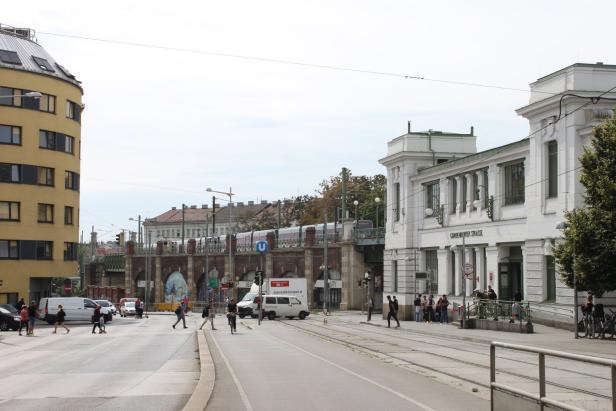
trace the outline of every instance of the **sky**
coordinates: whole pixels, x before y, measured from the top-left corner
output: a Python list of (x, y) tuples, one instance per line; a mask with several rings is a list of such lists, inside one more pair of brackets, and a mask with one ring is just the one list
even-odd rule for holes
[[(277, 200), (315, 192), (320, 182), (348, 167), (354, 175), (386, 173), (377, 160), (385, 156), (388, 141), (405, 133), (410, 120), (414, 132), (430, 129), (462, 133), (474, 126), (479, 151), (516, 141), (528, 135), (528, 123), (514, 111), (528, 103), (530, 82), (576, 62), (616, 64), (613, 24), (616, 1), (594, 1), (590, 7), (579, 1), (463, 1), (362, 0), (294, 1), (124, 0), (100, 2), (31, 0), (3, 7), (0, 23), (36, 29), (39, 44), (83, 82), (85, 110), (82, 117), (82, 147), (80, 229), (87, 241), (92, 227), (107, 241), (122, 229), (137, 230), (137, 224), (128, 218), (155, 217), (174, 206), (211, 204), (207, 186), (220, 191), (234, 190), (236, 201)], [(350, 71), (277, 63), (273, 60), (355, 69)], [(460, 85), (449, 82), (477, 83), (520, 90)], [(131, 46), (117, 42), (148, 44), (157, 48)], [(423, 77), (423, 80), (365, 71)], [(232, 57), (228, 55), (255, 57), (261, 60)]]

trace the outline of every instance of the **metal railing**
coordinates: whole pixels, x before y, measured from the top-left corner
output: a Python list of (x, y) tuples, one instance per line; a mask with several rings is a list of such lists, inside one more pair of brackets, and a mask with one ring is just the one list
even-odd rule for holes
[(355, 242), (368, 241), (380, 241), (378, 240), (384, 241), (385, 235), (385, 228), (363, 228), (361, 229), (355, 229), (353, 233), (353, 238)]
[[(547, 356), (611, 367), (611, 383), (612, 411), (616, 411), (616, 402), (614, 398), (616, 395), (616, 360), (612, 360), (598, 357), (574, 354), (553, 350), (507, 343), (497, 342), (492, 342), (490, 346), (490, 388), (491, 410), (499, 410), (503, 409), (502, 405), (497, 404), (495, 409), (495, 391), (507, 394), (511, 397), (504, 398), (508, 405), (507, 409), (521, 409), (513, 398), (521, 398), (535, 402), (538, 410), (543, 410), (545, 406), (558, 409), (576, 411), (581, 411), (582, 409), (547, 397), (546, 388), (545, 356)], [(538, 354), (539, 380), (539, 395), (515, 388), (508, 385), (496, 382), (496, 347), (517, 351), (520, 351)], [(535, 408), (526, 407), (522, 409), (533, 409)]]
[(512, 320), (519, 322), (532, 323), (530, 302), (518, 302), (519, 306), (519, 310), (518, 313), (513, 313), (514, 301), (499, 300), (479, 299), (466, 308), (469, 316), (474, 316), (479, 319)]

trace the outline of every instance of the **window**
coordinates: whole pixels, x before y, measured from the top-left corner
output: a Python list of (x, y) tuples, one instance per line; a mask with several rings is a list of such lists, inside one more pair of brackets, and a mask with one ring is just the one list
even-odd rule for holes
[(15, 51), (7, 50), (0, 50), (0, 61), (7, 64), (22, 65), (22, 63), (18, 55)]
[(450, 203), (451, 205), (451, 209), (450, 211), (452, 214), (456, 212), (457, 198), (458, 187), (457, 186), (457, 180), (455, 177), (451, 177), (453, 178), (450, 178), (451, 188), (451, 199)]
[(5, 125), (0, 125), (0, 144), (8, 144), (21, 145), (21, 127)]
[(461, 176), (462, 185), (461, 190), (461, 207), (460, 207), (462, 212), (465, 212), (466, 210), (467, 194), (468, 180), (465, 176)]
[(0, 201), (0, 220), (16, 221), (20, 221), (20, 202), (4, 201)]
[(65, 206), (64, 209), (64, 224), (67, 225), (72, 225), (74, 224), (73, 213), (74, 212), (74, 208), (69, 206)]
[(289, 297), (278, 297), (278, 304), (290, 304)]
[(41, 223), (53, 223), (54, 218), (54, 208), (53, 204), (49, 204), (39, 203), (38, 206), (38, 222)]
[(394, 183), (394, 194), (393, 192), (394, 198), (394, 207), (392, 211), (394, 217), (394, 221), (399, 221), (400, 219), (400, 183)]
[(54, 186), (54, 169), (52, 168), (42, 167), (38, 167), (38, 184), (41, 185), (50, 186)]
[(39, 99), (38, 97), (39, 103), (39, 107), (37, 108), (41, 111), (52, 113), (55, 113), (55, 96), (48, 95), (44, 94), (42, 94), (42, 95)]
[(15, 259), (19, 258), (19, 242), (16, 240), (0, 240), (0, 259)]
[(44, 112), (55, 113), (56, 96), (41, 93), (40, 96), (25, 96), (32, 91), (28, 90), (5, 87), (0, 87), (0, 105), (10, 106), (30, 109), (43, 111)]
[(266, 297), (265, 300), (265, 304), (276, 304), (276, 298), (274, 297)]
[(393, 292), (397, 292), (398, 290), (398, 261), (396, 260), (392, 260), (392, 280), (391, 291)]
[[(428, 287), (427, 291), (432, 294), (438, 294), (438, 263), (437, 250), (425, 250), (425, 260), (426, 270), (428, 282), (427, 287)], [(417, 292), (422, 292), (422, 290), (417, 290)]]
[(474, 191), (473, 192), (473, 200), (478, 200), (480, 199), (480, 195), (479, 178), (477, 173), (473, 173), (472, 176), (473, 183), (472, 186)]
[(483, 178), (484, 186), (482, 187), (484, 191), (484, 208), (487, 208), (489, 203), (489, 189), (488, 174), (488, 170), (484, 170), (483, 173)]
[(524, 164), (522, 161), (517, 163), (511, 164), (504, 166), (504, 174), (505, 194), (504, 205), (523, 204), (525, 200), (525, 187)]
[(76, 121), (80, 123), (81, 111), (81, 106), (78, 104), (69, 100), (67, 100), (66, 109), (66, 117)]
[(15, 164), (0, 163), (0, 182), (20, 182), (20, 165)]
[(440, 189), (439, 182), (434, 182), (426, 185), (426, 209), (433, 209), (433, 217), (438, 210), (440, 206)]
[(78, 253), (78, 245), (77, 243), (65, 242), (64, 245), (64, 261), (77, 261)]
[(57, 68), (66, 76), (71, 79), (75, 79), (75, 76), (69, 72), (66, 68), (57, 63), (56, 64)]
[(65, 188), (77, 191), (79, 190), (79, 175), (76, 173), (69, 171), (65, 171)]
[(556, 281), (555, 264), (555, 260), (554, 256), (547, 255), (546, 258), (546, 270), (547, 282), (546, 280), (547, 291), (546, 296), (548, 301), (555, 301), (556, 297)]
[(16, 90), (12, 88), (0, 87), (0, 105), (13, 106), (21, 106), (21, 95), (20, 90)]
[(292, 297), (290, 298), (291, 304), (301, 305), (301, 301), (294, 297)]
[(60, 151), (65, 152), (69, 154), (74, 154), (74, 138), (70, 136), (60, 133), (44, 130), (39, 130), (39, 148)]
[(548, 176), (547, 181), (547, 198), (553, 198), (558, 196), (558, 174), (557, 141), (551, 141), (547, 143), (547, 162), (548, 168), (547, 172)]
[(49, 72), (55, 72), (55, 71), (48, 61), (46, 59), (34, 56), (32, 56), (32, 58), (37, 65), (38, 65), (41, 70)]
[(51, 260), (53, 255), (53, 242), (49, 241), (37, 241), (36, 244), (36, 259), (43, 260)]
[(39, 135), (39, 148), (43, 148), (51, 150), (55, 150), (56, 144), (56, 133), (50, 131), (40, 130)]

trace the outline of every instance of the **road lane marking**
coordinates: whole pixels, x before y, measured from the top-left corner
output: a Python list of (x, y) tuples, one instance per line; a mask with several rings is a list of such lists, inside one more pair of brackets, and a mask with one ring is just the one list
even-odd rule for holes
[(283, 340), (277, 337), (270, 335), (271, 338), (275, 339), (284, 344), (295, 349), (311, 356), (317, 359), (341, 370), (353, 376), (376, 386), (422, 409), (426, 411), (435, 411), (434, 409), (386, 386), (353, 371), (347, 368), (318, 355), (308, 351), (298, 346)]
[(240, 394), (240, 397), (247, 411), (254, 411), (254, 410), (248, 399), (248, 398), (241, 384), (229, 362), (227, 358), (224, 354), (214, 335), (214, 333), (210, 333), (210, 335), (220, 354), (220, 355), (228, 369)]

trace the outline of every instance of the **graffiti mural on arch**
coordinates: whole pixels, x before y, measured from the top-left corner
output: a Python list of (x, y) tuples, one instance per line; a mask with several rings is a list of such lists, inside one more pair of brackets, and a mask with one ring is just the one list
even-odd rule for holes
[(188, 293), (188, 287), (183, 275), (178, 271), (171, 274), (168, 278), (165, 285), (165, 303), (172, 303), (181, 302)]

